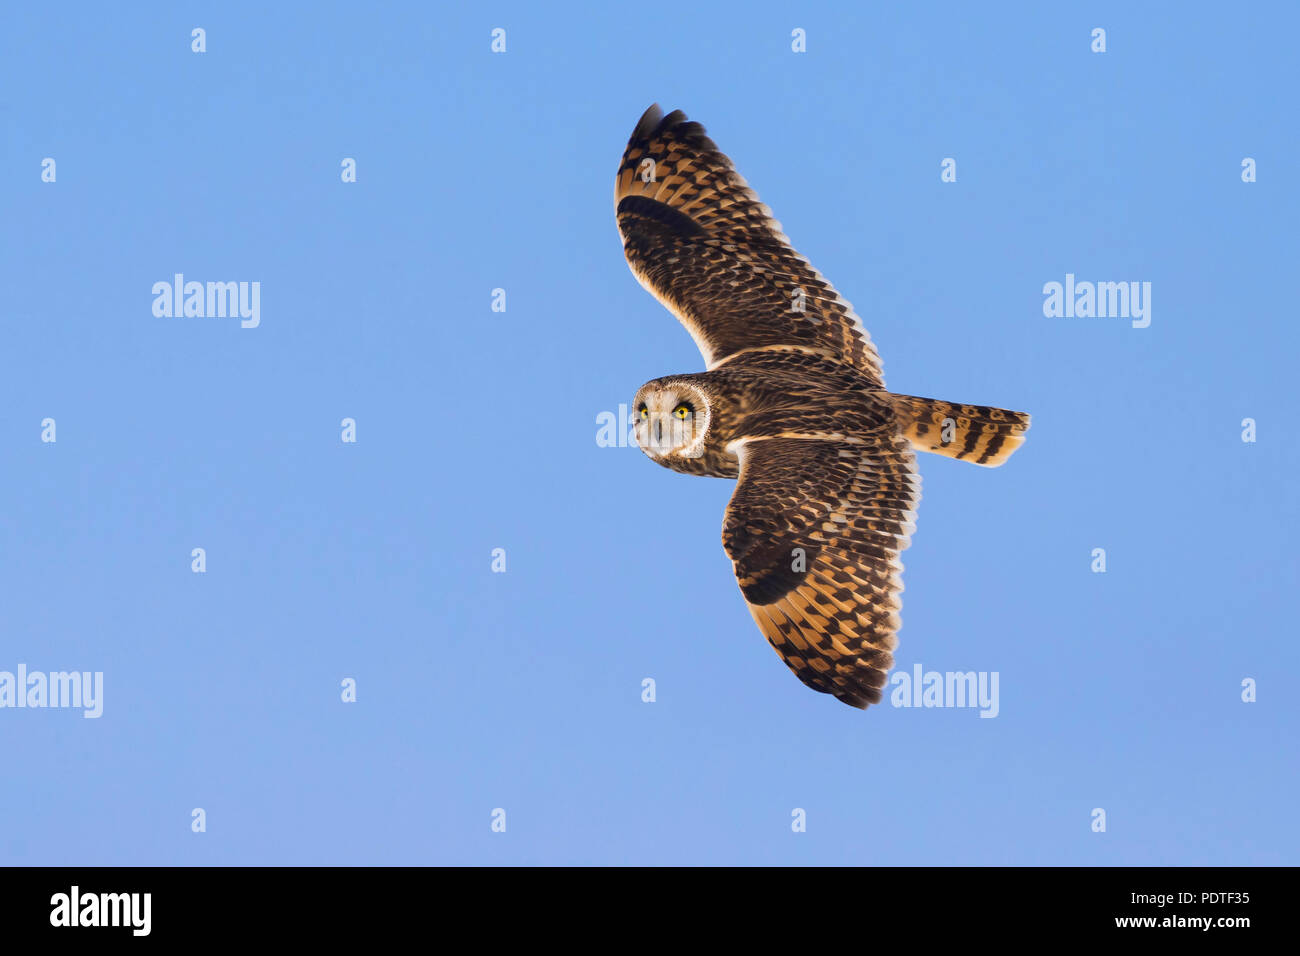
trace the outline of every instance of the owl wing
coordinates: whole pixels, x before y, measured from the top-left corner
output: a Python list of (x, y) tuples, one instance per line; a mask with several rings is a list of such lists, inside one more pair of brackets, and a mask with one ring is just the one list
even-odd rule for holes
[(921, 483), (908, 442), (900, 436), (881, 435), (865, 443), (779, 438), (742, 440), (739, 444), (740, 478), (724, 519), (723, 540), (754, 620), (782, 659), (804, 684), (860, 709), (879, 701), (892, 663), (901, 606), (900, 552), (909, 545)]
[(617, 175), (615, 199), (617, 218), (627, 260), (638, 280), (686, 325), (710, 368), (739, 351), (768, 347), (794, 347), (817, 352), (852, 365), (883, 387), (882, 364), (859, 317), (824, 277), (793, 249), (778, 223), (697, 122), (689, 122), (680, 110), (664, 116), (656, 104), (642, 116), (625, 150)]

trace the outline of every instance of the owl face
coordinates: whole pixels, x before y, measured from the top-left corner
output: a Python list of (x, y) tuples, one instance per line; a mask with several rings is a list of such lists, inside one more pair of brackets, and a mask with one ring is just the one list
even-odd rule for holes
[(709, 419), (708, 403), (704, 394), (695, 386), (669, 380), (658, 380), (646, 384), (639, 390), (633, 404), (634, 432), (638, 445), (652, 459), (660, 460), (674, 456), (688, 458), (698, 457), (704, 452), (704, 438)]

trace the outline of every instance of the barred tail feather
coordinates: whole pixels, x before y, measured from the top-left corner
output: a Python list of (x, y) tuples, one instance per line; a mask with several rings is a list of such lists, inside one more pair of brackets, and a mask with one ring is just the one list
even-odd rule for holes
[(991, 407), (951, 403), (939, 400), (891, 393), (891, 399), (905, 436), (916, 450), (928, 452), (989, 467), (1002, 465), (1023, 442), (1031, 421), (1028, 414)]

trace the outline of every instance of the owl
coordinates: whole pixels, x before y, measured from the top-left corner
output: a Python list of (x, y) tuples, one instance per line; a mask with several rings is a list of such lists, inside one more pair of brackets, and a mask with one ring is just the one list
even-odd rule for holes
[(618, 168), (614, 205), (625, 254), (634, 276), (687, 328), (703, 355), (706, 371), (658, 378), (640, 387), (632, 404), (636, 444), (655, 462), (677, 472), (737, 480), (723, 520), (722, 537), (751, 616), (779, 656), (804, 684), (859, 709), (881, 701), (900, 625), (901, 553), (909, 544), (921, 490), (913, 453), (918, 450), (990, 467), (1001, 465), (1022, 444), (1031, 419), (1025, 413), (893, 393), (885, 388), (879, 357), (859, 317), (823, 276), (794, 250), (781, 227), (701, 126), (677, 110), (665, 116), (655, 104), (638, 121)]

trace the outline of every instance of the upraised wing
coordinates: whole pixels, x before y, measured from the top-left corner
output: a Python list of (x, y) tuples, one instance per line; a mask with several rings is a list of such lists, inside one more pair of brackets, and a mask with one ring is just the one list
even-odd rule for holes
[(639, 281), (682, 321), (695, 340), (709, 368), (744, 350), (787, 347), (813, 351), (852, 365), (883, 386), (880, 360), (858, 316), (826, 279), (793, 249), (778, 223), (697, 122), (689, 122), (680, 110), (664, 116), (656, 104), (643, 115), (629, 142), (618, 171), (615, 199), (617, 218), (627, 260)]

